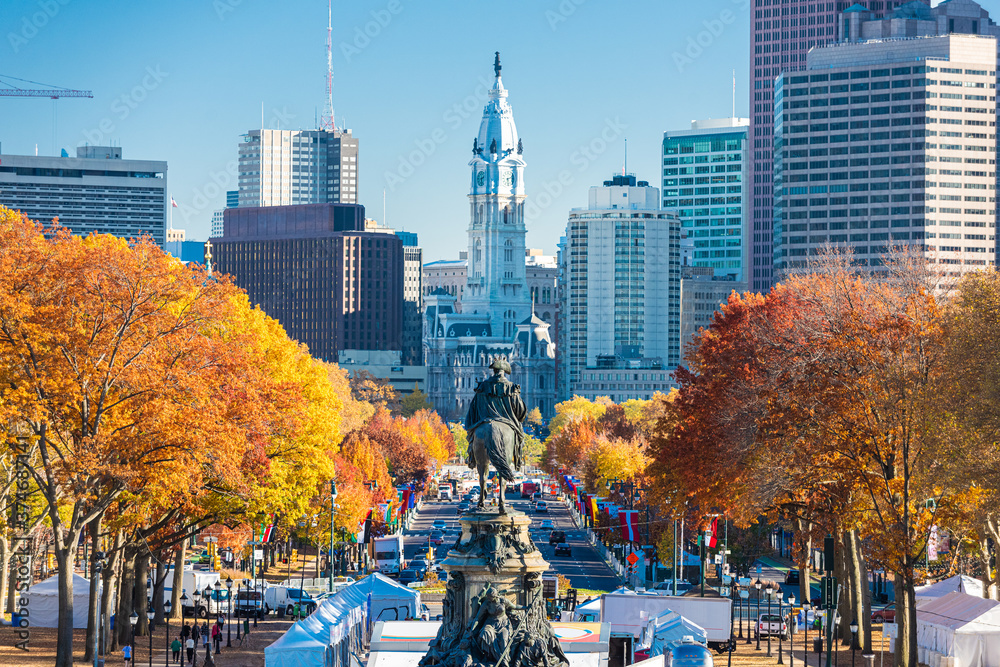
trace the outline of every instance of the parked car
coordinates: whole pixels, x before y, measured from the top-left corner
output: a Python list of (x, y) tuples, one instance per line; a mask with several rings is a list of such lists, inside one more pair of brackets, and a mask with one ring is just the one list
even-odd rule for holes
[(234, 607), (234, 612), (237, 617), (254, 617), (263, 618), (264, 613), (263, 594), (259, 591), (252, 591), (240, 590), (237, 595)]
[(789, 638), (787, 625), (779, 614), (765, 614), (760, 615), (758, 622), (758, 634), (765, 636), (780, 636), (786, 639)]
[(440, 530), (432, 530), (429, 536), (429, 543), (436, 546), (440, 546), (443, 542), (443, 532)]
[(435, 519), (432, 524), (432, 528), (443, 531), (447, 526), (447, 522), (441, 519)]
[[(652, 589), (659, 594), (665, 594), (672, 595), (674, 591), (674, 581), (671, 579), (660, 582)], [(690, 582), (683, 580), (678, 580), (676, 583), (677, 592), (678, 596), (682, 596), (693, 587)]]
[(556, 557), (562, 556), (571, 557), (572, 553), (571, 546), (568, 544), (563, 543), (555, 546), (554, 553)]
[(884, 607), (873, 610), (871, 619), (873, 623), (895, 622), (895, 603), (890, 603)]
[(417, 570), (411, 569), (405, 569), (399, 573), (398, 580), (400, 584), (407, 585), (411, 583), (422, 581), (422, 578)]
[(535, 511), (539, 513), (547, 513), (548, 509), (547, 502), (540, 500), (535, 503)]
[(553, 530), (549, 535), (549, 544), (552, 545), (558, 544), (562, 544), (566, 542), (566, 535), (564, 531), (558, 530)]
[(546, 519), (541, 522), (539, 526), (540, 530), (554, 530), (554, 525), (553, 521), (549, 519)]

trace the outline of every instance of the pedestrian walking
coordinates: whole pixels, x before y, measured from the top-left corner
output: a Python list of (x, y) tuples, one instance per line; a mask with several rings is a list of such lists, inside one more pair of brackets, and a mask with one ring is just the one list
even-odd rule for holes
[(212, 639), (214, 642), (216, 651), (219, 651), (221, 647), (222, 632), (220, 624), (218, 622), (213, 625), (211, 633)]
[(191, 628), (189, 624), (185, 622), (182, 628), (181, 633), (181, 637), (182, 641), (186, 640), (190, 637), (191, 633)]
[(188, 637), (185, 642), (186, 654), (188, 663), (194, 665), (195, 653), (195, 643), (192, 637)]
[(123, 647), (123, 656), (124, 662), (126, 666), (130, 665), (132, 660), (132, 648), (129, 644)]
[(200, 635), (202, 639), (204, 648), (208, 649), (210, 641), (210, 636), (207, 621), (203, 623), (202, 629)]
[(200, 637), (200, 626), (195, 622), (191, 629), (191, 637), (195, 643), (196, 647), (197, 647)]
[(173, 640), (170, 646), (172, 653), (172, 662), (180, 662), (180, 658), (182, 646), (182, 643), (179, 637)]

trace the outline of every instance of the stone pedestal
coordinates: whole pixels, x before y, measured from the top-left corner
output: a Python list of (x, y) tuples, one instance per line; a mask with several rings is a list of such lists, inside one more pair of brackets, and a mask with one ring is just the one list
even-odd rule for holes
[(461, 517), (462, 534), (441, 564), (448, 574), (441, 629), (421, 662), (421, 666), (466, 667), (498, 666), (503, 667), (558, 667), (568, 662), (547, 620), (542, 592), (541, 574), (549, 567), (529, 536), (530, 518), (516, 511), (501, 515), (494, 511), (478, 511)]

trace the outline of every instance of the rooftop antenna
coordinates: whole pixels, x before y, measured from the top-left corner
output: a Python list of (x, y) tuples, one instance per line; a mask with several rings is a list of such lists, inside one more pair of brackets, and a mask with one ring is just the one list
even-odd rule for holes
[(735, 106), (736, 102), (736, 78), (735, 69), (733, 69), (733, 74), (732, 83), (733, 81), (732, 90), (732, 118), (736, 118)]
[(333, 78), (332, 55), (332, 0), (328, 0), (328, 32), (326, 45), (327, 59), (327, 74), (326, 107), (321, 122), (321, 128), (330, 131), (335, 130), (334, 112), (333, 105)]

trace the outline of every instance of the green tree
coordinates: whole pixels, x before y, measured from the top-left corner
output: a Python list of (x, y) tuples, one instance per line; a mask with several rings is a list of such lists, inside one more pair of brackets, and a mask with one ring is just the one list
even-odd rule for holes
[(403, 397), (400, 402), (400, 414), (404, 417), (408, 418), (412, 416), (420, 410), (428, 410), (432, 411), (434, 409), (427, 396), (420, 388), (418, 384), (415, 384), (414, 389), (411, 393)]

